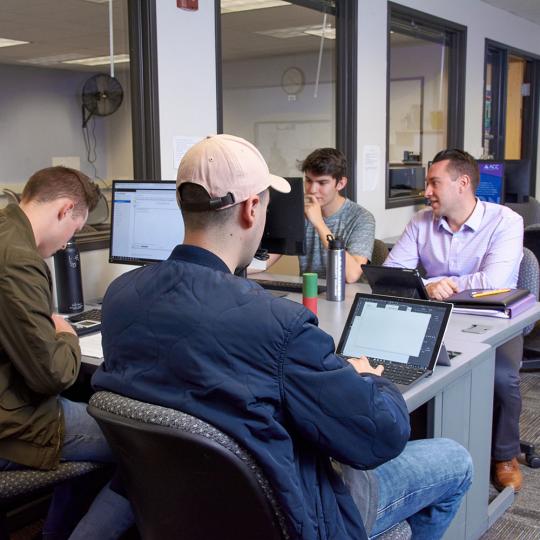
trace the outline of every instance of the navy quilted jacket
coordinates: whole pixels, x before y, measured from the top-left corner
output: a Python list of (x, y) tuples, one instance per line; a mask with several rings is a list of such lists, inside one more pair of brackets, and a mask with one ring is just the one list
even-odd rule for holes
[(360, 515), (344, 485), (331, 468), (329, 457), (359, 469), (373, 468), (398, 455), (409, 437), (408, 413), (401, 395), (393, 385), (380, 377), (362, 376), (335, 354), (333, 339), (317, 327), (317, 318), (300, 304), (273, 296), (252, 282), (232, 275), (222, 261), (210, 252), (191, 246), (177, 246), (167, 261), (132, 271), (116, 279), (109, 288), (104, 299), (102, 332), (105, 362), (93, 377), (94, 386), (144, 401), (178, 409), (201, 418), (224, 431), (250, 450), (266, 473), (285, 512), (292, 539), (360, 539), (367, 538)]

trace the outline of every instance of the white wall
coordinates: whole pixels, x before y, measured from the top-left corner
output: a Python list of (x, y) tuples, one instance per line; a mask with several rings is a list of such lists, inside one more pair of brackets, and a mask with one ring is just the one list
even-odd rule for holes
[[(176, 179), (176, 170), (173, 164), (173, 137), (178, 136), (203, 136), (217, 131), (215, 64), (214, 15), (213, 2), (200, 2), (200, 11), (190, 12), (176, 8), (176, 2), (156, 2), (158, 65), (158, 79), (160, 111), (159, 115), (160, 129), (162, 179)], [(133, 267), (108, 263), (108, 249), (81, 253), (81, 265), (85, 300), (101, 297), (112, 280)], [(115, 172), (115, 177), (128, 177), (133, 173), (115, 161), (116, 152), (112, 152), (109, 165)], [(126, 153), (132, 141), (114, 141), (114, 135), (112, 144), (117, 144), (119, 153)], [(129, 100), (124, 111), (131, 122)]]
[(122, 103), (118, 110), (110, 116), (99, 118), (98, 121), (102, 124), (105, 131), (105, 137), (106, 169), (104, 172), (105, 176), (108, 180), (119, 179), (133, 179), (133, 159), (131, 109), (131, 103), (130, 72), (127, 64), (121, 64), (115, 68), (115, 76), (122, 86), (124, 95)]
[[(18, 184), (22, 187), (30, 175), (37, 170), (50, 166), (52, 157), (78, 156), (81, 160), (81, 168), (86, 174), (93, 175), (91, 167), (87, 162), (81, 127), (82, 119), (80, 100), (80, 93), (85, 80), (91, 75), (90, 73), (8, 65), (0, 65), (0, 79), (2, 83), (2, 90), (0, 94), (0, 185)], [(104, 150), (104, 134), (103, 125), (96, 125), (97, 152), (98, 157), (97, 164), (98, 169), (105, 169)]]
[[(84, 82), (93, 74), (88, 72), (60, 70), (20, 66), (0, 65), (0, 79), (2, 83), (2, 91), (0, 95), (0, 187), (10, 187), (20, 193), (28, 177), (35, 171), (52, 165), (51, 157), (79, 156), (81, 170), (93, 178), (95, 172), (87, 160), (82, 131), (82, 117), (80, 95)], [(115, 74), (124, 88), (124, 100), (120, 108), (110, 116), (96, 118), (95, 128), (97, 157), (96, 166), (98, 175), (107, 180), (133, 177), (130, 92), (129, 87), (129, 71), (123, 69)], [(82, 253), (81, 260), (85, 298), (90, 299), (103, 295), (106, 287), (115, 276), (130, 268), (123, 265), (111, 265), (107, 263), (108, 249)]]
[[(335, 80), (334, 51), (328, 51), (323, 56), (318, 90), (315, 98), (315, 85), (318, 57), (318, 53), (308, 54), (286, 55), (250, 60), (225, 62), (223, 66), (223, 95), (224, 131), (243, 137), (255, 144), (266, 159), (272, 173), (284, 176), (299, 176), (298, 164), (315, 148), (335, 146)], [(289, 67), (301, 68), (305, 76), (305, 85), (297, 95), (288, 96), (281, 86), (282, 73)]]
[[(163, 178), (175, 178), (176, 171), (173, 165), (173, 136), (178, 135), (203, 135), (216, 131), (216, 102), (214, 8), (213, 2), (200, 2), (200, 11), (192, 12), (177, 9), (174, 2), (157, 2), (161, 158)], [(373, 212), (377, 221), (377, 237), (384, 237), (399, 234), (416, 209), (412, 207), (385, 210), (385, 182), (384, 181), (386, 136), (387, 4), (384, 0), (358, 0), (359, 7), (358, 28), (358, 201)], [(485, 38), (489, 38), (535, 54), (540, 55), (539, 26), (488, 5), (478, 0), (401, 0), (401, 4), (468, 26), (465, 109), (465, 148), (475, 155), (481, 153), (484, 57)], [(375, 190), (367, 191), (363, 189), (363, 150), (365, 145), (376, 145), (381, 150), (379, 179)], [(100, 261), (92, 259), (90, 264), (102, 279), (109, 279), (109, 270), (100, 270), (100, 264), (106, 264), (106, 252), (102, 253)]]
[(214, 2), (207, 1), (199, 2), (199, 11), (188, 11), (176, 8), (176, 2), (161, 1), (156, 3), (158, 66), (160, 139), (161, 145), (161, 163), (162, 179), (176, 179), (176, 171), (173, 158), (173, 140), (175, 136), (203, 136), (217, 132), (214, 17)]
[[(0, 96), (0, 186), (12, 186), (19, 192), (28, 178), (35, 171), (52, 165), (51, 157), (79, 157), (81, 171), (93, 178), (94, 170), (88, 162), (82, 130), (81, 91), (85, 81), (94, 74), (88, 72), (74, 71), (7, 65), (0, 65), (0, 78), (2, 85)], [(124, 99), (119, 109), (108, 117), (95, 117), (96, 152), (97, 156), (96, 165), (98, 176), (108, 180), (115, 178), (128, 178), (133, 177), (131, 123), (131, 112), (128, 70), (115, 73), (124, 88)], [(94, 119), (88, 123), (91, 132)]]
[[(394, 80), (404, 78), (409, 79), (414, 77), (423, 79), (423, 114), (422, 161), (425, 166), (442, 147), (446, 146), (447, 112), (447, 65), (442, 65), (441, 58), (442, 44), (425, 41), (411, 46), (393, 47), (391, 55), (392, 59), (390, 78)], [(411, 150), (420, 151), (420, 136), (416, 133), (412, 134), (414, 129), (419, 130), (419, 126), (403, 127), (403, 118), (399, 113), (411, 114), (410, 103), (419, 103), (418, 98), (419, 81), (406, 80), (393, 82), (394, 91), (390, 97), (393, 126), (391, 122), (389, 141), (389, 162), (401, 162), (404, 150)], [(399, 111), (400, 97), (404, 108)], [(412, 95), (407, 97), (407, 91)], [(401, 141), (405, 137), (409, 139)]]
[[(359, 0), (358, 53), (358, 200), (374, 213), (377, 224), (377, 236), (384, 237), (399, 234), (416, 209), (412, 207), (384, 210), (384, 180), (382, 173), (377, 191), (366, 192), (362, 190), (362, 149), (365, 144), (376, 144), (384, 151), (386, 138), (386, 74), (387, 52), (386, 32), (387, 22), (387, 3), (380, 0)], [(488, 38), (540, 56), (539, 26), (477, 0), (400, 0), (400, 4), (464, 25), (468, 27), (467, 41), (464, 147), (475, 156), (482, 153), (482, 123), (484, 56), (485, 39)], [(384, 156), (380, 170), (384, 172)], [(537, 176), (540, 187), (540, 166)]]

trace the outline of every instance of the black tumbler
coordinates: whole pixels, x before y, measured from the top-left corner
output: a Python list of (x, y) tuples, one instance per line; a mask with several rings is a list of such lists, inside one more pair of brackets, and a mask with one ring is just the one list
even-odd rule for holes
[(54, 254), (54, 263), (56, 279), (56, 285), (58, 306), (59, 313), (72, 314), (81, 312), (84, 308), (81, 273), (80, 256), (79, 251), (73, 237), (67, 244), (65, 249), (60, 250)]

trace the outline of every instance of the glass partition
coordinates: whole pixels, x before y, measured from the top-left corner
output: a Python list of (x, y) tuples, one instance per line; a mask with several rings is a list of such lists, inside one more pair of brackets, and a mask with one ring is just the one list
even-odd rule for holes
[(457, 78), (456, 61), (459, 50), (459, 30), (451, 26), (447, 26), (440, 20), (391, 4), (389, 26), (388, 114), (387, 151), (388, 166), (387, 197), (387, 207), (414, 204), (422, 200), (425, 174), (428, 163), (438, 151), (449, 146), (458, 146), (461, 129), (454, 116), (463, 94), (455, 95), (449, 91), (454, 87)]

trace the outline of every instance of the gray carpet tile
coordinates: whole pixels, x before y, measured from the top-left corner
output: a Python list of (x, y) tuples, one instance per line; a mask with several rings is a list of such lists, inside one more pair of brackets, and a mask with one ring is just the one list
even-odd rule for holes
[[(512, 506), (492, 527), (487, 533), (482, 536), (482, 540), (540, 540), (540, 469), (533, 469), (524, 464), (523, 460), (522, 461), (521, 468), (524, 478), (523, 487), (521, 491), (516, 497)], [(540, 453), (540, 372), (522, 373), (521, 387), (523, 402), (523, 409), (520, 421), (521, 438), (536, 445), (537, 453)], [(490, 499), (497, 493), (492, 487), (490, 493)]]

